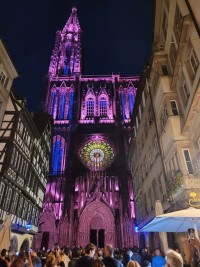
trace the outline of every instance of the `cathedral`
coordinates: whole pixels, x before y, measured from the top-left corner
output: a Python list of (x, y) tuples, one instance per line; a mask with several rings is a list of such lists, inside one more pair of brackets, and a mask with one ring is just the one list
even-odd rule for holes
[(118, 74), (104, 75), (86, 75), (82, 74), (81, 55), (81, 30), (77, 14), (77, 10), (74, 6), (63, 30), (56, 32), (55, 46), (51, 56), (48, 77), (48, 84), (46, 100), (46, 111), (53, 116), (52, 150), (52, 168), (48, 177), (42, 212), (40, 219), (39, 233), (35, 238), (34, 243), (36, 248), (52, 248), (56, 242), (61, 246), (84, 246), (91, 241), (98, 247), (102, 247), (107, 243), (119, 248), (137, 245), (137, 234), (134, 230), (134, 204), (132, 183), (130, 171), (127, 161), (127, 155), (132, 133), (130, 122), (139, 80), (139, 76), (122, 77)]

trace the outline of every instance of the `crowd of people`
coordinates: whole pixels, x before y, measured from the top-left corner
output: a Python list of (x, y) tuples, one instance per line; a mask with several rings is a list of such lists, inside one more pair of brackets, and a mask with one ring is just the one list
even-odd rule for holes
[(5, 249), (1, 250), (0, 263), (0, 267), (165, 267), (184, 267), (184, 262), (180, 253), (176, 251), (169, 249), (164, 257), (162, 254), (160, 249), (156, 249), (151, 256), (146, 249), (139, 250), (136, 246), (132, 249), (122, 249), (124, 250), (114, 249), (111, 245), (107, 245), (102, 249), (97, 249), (94, 244), (90, 243), (83, 248), (79, 247), (75, 247), (71, 249), (67, 247), (60, 249), (57, 243), (51, 250), (45, 250), (45, 248), (36, 252), (31, 249), (29, 252), (22, 251), (17, 255), (9, 255)]

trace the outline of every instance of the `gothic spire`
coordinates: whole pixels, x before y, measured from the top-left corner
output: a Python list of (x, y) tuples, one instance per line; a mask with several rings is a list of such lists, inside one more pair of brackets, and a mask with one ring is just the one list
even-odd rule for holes
[(81, 30), (80, 25), (78, 19), (77, 13), (77, 9), (78, 8), (74, 7), (73, 6), (71, 14), (69, 18), (66, 23), (66, 24), (63, 29), (62, 34), (64, 34), (68, 32), (74, 32), (76, 33), (80, 31)]

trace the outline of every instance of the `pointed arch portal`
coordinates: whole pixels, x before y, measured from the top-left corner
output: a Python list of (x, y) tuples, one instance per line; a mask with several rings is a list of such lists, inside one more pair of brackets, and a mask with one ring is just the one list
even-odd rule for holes
[(83, 211), (80, 217), (79, 223), (79, 227), (77, 244), (84, 246), (88, 243), (91, 242), (95, 243), (98, 247), (102, 247), (106, 244), (111, 244), (114, 248), (115, 244), (115, 228), (114, 217), (110, 209), (104, 204), (98, 200), (95, 200), (95, 201), (88, 205)]

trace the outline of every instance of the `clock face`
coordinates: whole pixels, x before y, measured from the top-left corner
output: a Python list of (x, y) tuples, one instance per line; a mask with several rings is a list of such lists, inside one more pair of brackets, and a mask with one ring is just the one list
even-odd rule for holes
[(115, 155), (115, 151), (114, 147), (111, 143), (107, 141), (102, 139), (97, 138), (95, 139), (90, 140), (83, 145), (79, 153), (79, 156), (82, 163), (89, 169), (93, 171), (102, 170), (104, 170), (109, 167), (114, 160)]

